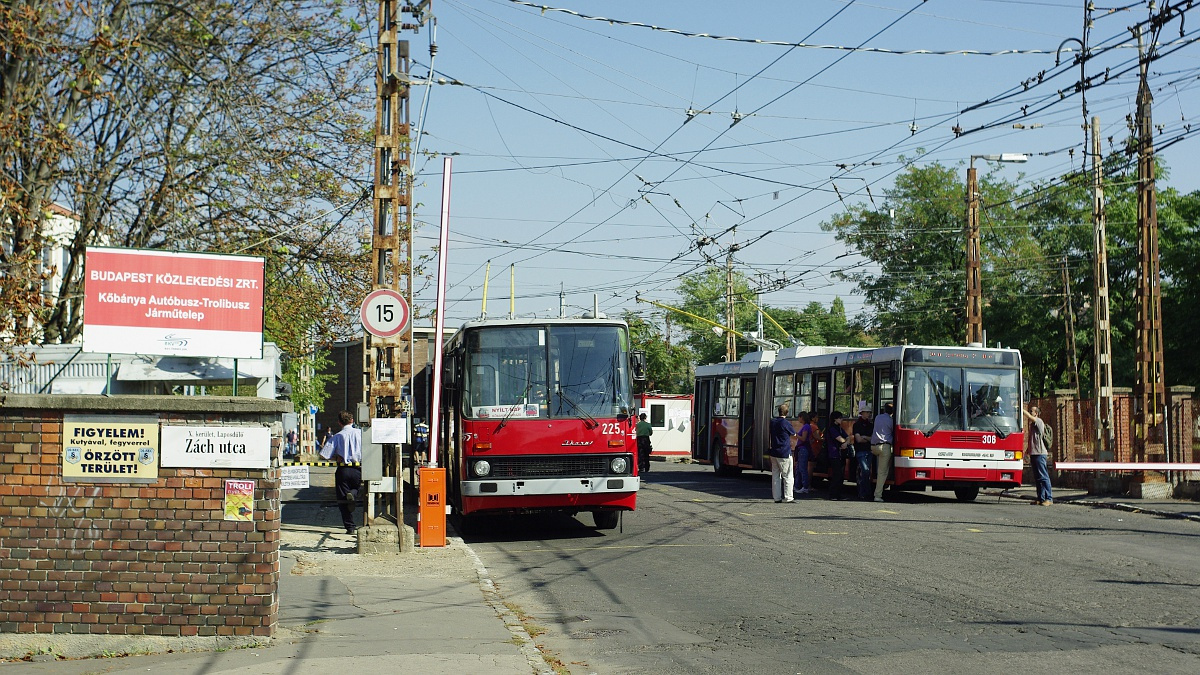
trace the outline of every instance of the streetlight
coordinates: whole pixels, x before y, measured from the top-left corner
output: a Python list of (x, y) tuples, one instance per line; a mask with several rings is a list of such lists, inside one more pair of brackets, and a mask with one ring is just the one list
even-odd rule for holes
[(981, 264), (979, 214), (979, 196), (977, 188), (977, 177), (974, 161), (979, 158), (988, 161), (1011, 163), (1024, 163), (1030, 158), (1026, 153), (1003, 153), (997, 154), (971, 155), (967, 176), (966, 273), (967, 324), (966, 344), (983, 343), (981, 311)]

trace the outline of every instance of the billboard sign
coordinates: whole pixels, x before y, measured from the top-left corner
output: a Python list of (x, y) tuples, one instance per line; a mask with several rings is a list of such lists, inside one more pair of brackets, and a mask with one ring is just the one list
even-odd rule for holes
[(262, 358), (264, 260), (260, 257), (112, 248), (88, 247), (85, 260), (83, 352), (209, 357)]

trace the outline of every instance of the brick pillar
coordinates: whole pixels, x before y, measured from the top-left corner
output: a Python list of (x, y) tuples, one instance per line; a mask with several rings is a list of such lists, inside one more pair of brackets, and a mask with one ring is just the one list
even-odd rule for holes
[(1168, 461), (1175, 462), (1185, 462), (1190, 461), (1193, 454), (1193, 431), (1192, 402), (1196, 387), (1178, 385), (1169, 387), (1167, 399), (1169, 432)]
[(1133, 404), (1132, 388), (1124, 387), (1113, 387), (1114, 407), (1114, 462), (1132, 462), (1133, 451), (1132, 442)]

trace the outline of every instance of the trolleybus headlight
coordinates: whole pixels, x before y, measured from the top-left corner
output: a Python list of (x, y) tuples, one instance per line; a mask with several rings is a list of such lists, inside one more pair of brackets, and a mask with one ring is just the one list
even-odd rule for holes
[(1015, 452), (1013, 451), (1005, 451), (1004, 455), (1004, 459), (1008, 460), (1012, 460), (1015, 459)]
[(925, 448), (918, 448), (914, 450), (914, 458), (925, 458)]
[(486, 460), (477, 460), (473, 466), (473, 471), (476, 476), (480, 477), (487, 476), (491, 470), (490, 462)]
[(615, 457), (610, 462), (610, 468), (612, 473), (619, 474), (625, 474), (628, 468), (628, 462), (626, 458), (622, 457)]

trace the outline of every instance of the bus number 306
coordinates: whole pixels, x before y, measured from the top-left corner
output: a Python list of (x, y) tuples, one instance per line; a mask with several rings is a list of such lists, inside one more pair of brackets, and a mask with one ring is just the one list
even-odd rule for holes
[(982, 438), (982, 443), (985, 444), (993, 444), (993, 445), (997, 443), (997, 436), (993, 435), (984, 435)]

